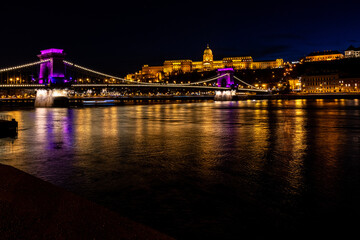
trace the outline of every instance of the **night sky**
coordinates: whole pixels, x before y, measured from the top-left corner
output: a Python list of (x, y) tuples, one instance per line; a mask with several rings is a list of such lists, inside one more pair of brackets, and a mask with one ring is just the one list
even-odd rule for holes
[(36, 61), (40, 50), (50, 48), (63, 48), (67, 55), (67, 60), (100, 71), (122, 77), (141, 69), (143, 64), (162, 65), (164, 60), (181, 59), (202, 60), (203, 51), (208, 43), (213, 51), (215, 61), (226, 57), (250, 55), (256, 60), (269, 60), (282, 57), (285, 61), (295, 61), (313, 51), (332, 50), (344, 51), (350, 44), (360, 48), (360, 19), (359, 14), (360, 2), (343, 0), (335, 3), (328, 1), (268, 1), (264, 3), (253, 1), (215, 1), (186, 1), (131, 1), (124, 3), (120, 1), (109, 3), (103, 1), (79, 3), (60, 1), (42, 3), (26, 2), (3, 3), (0, 11), (1, 29), (0, 68)]

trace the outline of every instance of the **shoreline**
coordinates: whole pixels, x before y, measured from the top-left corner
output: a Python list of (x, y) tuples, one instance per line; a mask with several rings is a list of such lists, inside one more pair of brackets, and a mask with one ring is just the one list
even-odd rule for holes
[(252, 95), (240, 96), (242, 95), (235, 96), (236, 100), (249, 100), (253, 99), (257, 100), (257, 99), (261, 100), (265, 99), (272, 100), (283, 100), (304, 99), (360, 99), (360, 93), (358, 94), (291, 94), (261, 95)]
[(13, 167), (8, 165), (0, 164), (0, 179), (1, 183), (0, 190), (0, 239), (165, 239), (173, 239), (165, 234), (153, 229), (149, 227), (120, 216), (116, 213), (106, 208), (49, 183)]
[[(214, 95), (208, 95), (198, 96), (155, 96), (149, 97), (145, 96), (125, 97), (92, 97), (80, 98), (71, 97), (66, 99), (66, 101), (63, 99), (55, 103), (53, 107), (78, 107), (101, 106), (109, 106), (131, 104), (138, 104), (161, 103), (167, 102), (171, 103), (178, 102), (209, 101), (214, 101)], [(276, 94), (238, 95), (233, 96), (231, 101), (258, 100), (286, 100), (307, 99), (311, 100), (320, 99), (360, 99), (360, 93), (352, 94), (340, 93), (338, 94)], [(35, 108), (35, 98), (22, 99), (12, 98), (2, 98), (0, 101), (0, 110), (17, 109), (28, 109)]]

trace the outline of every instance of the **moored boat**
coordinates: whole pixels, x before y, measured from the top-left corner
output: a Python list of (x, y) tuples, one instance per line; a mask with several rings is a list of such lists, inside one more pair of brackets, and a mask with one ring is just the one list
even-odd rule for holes
[(15, 119), (8, 115), (0, 115), (0, 137), (7, 137), (16, 136), (18, 131), (18, 123)]

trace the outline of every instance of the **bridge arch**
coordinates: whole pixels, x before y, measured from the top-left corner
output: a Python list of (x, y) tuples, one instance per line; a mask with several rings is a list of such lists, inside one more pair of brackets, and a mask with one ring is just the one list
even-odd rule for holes
[(217, 80), (217, 86), (220, 87), (225, 87), (230, 88), (234, 86), (234, 80), (233, 75), (234, 77), (234, 72), (233, 68), (223, 68), (217, 70), (217, 74), (219, 77)]

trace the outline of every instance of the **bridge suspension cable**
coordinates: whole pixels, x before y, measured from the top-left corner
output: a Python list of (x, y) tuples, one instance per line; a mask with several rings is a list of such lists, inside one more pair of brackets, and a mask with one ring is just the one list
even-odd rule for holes
[[(100, 72), (84, 67), (64, 60), (63, 62), (68, 65), (75, 67), (79, 69), (93, 73), (98, 75), (123, 81), (128, 82), (139, 84), (155, 85), (159, 85), (158, 83), (154, 83), (140, 82), (126, 79), (114, 76)], [(204, 80), (196, 82), (185, 84), (165, 84), (168, 85), (172, 85), (170, 86), (176, 85), (180, 85), (184, 86), (189, 85), (193, 85), (207, 82), (212, 81), (230, 74), (227, 73), (222, 75), (214, 77)]]
[(249, 86), (255, 89), (259, 89), (257, 88), (256, 87), (252, 85), (247, 83), (244, 81), (240, 79), (235, 76), (234, 77), (234, 78), (248, 86)]
[(63, 62), (68, 65), (82, 70), (86, 71), (102, 76), (119, 80), (127, 82), (143, 84), (149, 84), (151, 85), (153, 83), (139, 82), (122, 78), (114, 76), (100, 72), (84, 67), (70, 62), (64, 60)]
[(204, 80), (200, 81), (187, 84), (187, 85), (191, 85), (203, 83), (212, 81), (228, 75), (230, 74), (228, 73), (218, 76), (214, 77)]
[(43, 60), (35, 62), (22, 65), (11, 67), (6, 68), (2, 69), (0, 69), (0, 72), (6, 72), (14, 70), (16, 70), (29, 67), (36, 65), (38, 65), (42, 63), (50, 61), (50, 59), (46, 59), (48, 60)]

